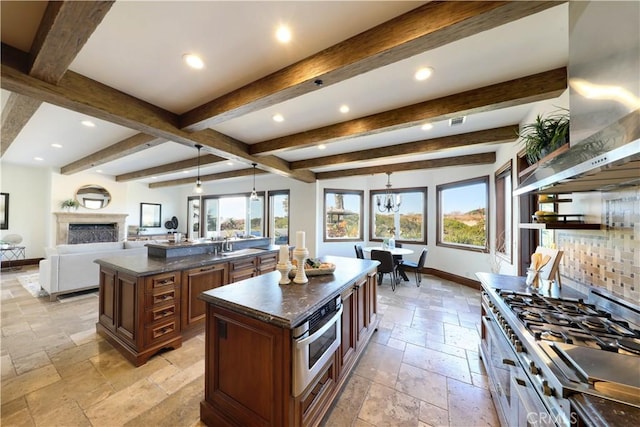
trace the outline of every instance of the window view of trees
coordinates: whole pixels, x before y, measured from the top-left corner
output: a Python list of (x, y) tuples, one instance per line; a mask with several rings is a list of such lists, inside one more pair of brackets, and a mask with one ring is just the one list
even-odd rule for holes
[(289, 190), (269, 192), (269, 236), (274, 238), (274, 244), (289, 244)]
[(363, 225), (361, 220), (363, 205), (363, 191), (343, 190), (329, 190), (325, 189), (324, 200), (325, 228), (324, 241), (337, 240), (362, 240), (363, 230)]
[(264, 212), (264, 196), (259, 196), (259, 201), (251, 201), (248, 195), (232, 195), (234, 196), (204, 197), (205, 229), (201, 237), (213, 238), (236, 237), (243, 237), (249, 235), (258, 236), (262, 236), (264, 232), (264, 226), (263, 222)]
[(401, 242), (426, 243), (426, 206), (427, 188), (420, 188), (418, 189), (398, 189), (393, 193), (401, 196), (401, 202), (398, 212), (380, 212), (376, 203), (376, 197), (384, 195), (384, 191), (380, 190), (371, 191), (371, 211), (372, 225), (370, 229), (370, 240), (374, 241), (392, 237)]
[(488, 226), (487, 221), (488, 199), (488, 176), (437, 186), (438, 229), (437, 244), (443, 246), (449, 246), (473, 250), (488, 251)]

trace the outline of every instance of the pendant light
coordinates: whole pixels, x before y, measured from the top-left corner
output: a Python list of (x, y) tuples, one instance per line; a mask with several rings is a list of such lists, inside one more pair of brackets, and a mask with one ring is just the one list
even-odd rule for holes
[(387, 172), (388, 177), (388, 181), (386, 185), (386, 192), (383, 198), (381, 196), (377, 196), (376, 200), (377, 207), (380, 212), (385, 212), (389, 213), (394, 212), (398, 212), (401, 204), (401, 196), (399, 195), (394, 196), (391, 191), (391, 187), (390, 178), (391, 172)]
[(253, 189), (251, 193), (250, 200), (253, 201), (257, 201), (259, 200), (255, 187), (255, 179), (256, 169), (257, 163), (252, 163), (253, 169)]
[(203, 191), (201, 184), (200, 175), (200, 153), (202, 146), (203, 145), (197, 144), (195, 146), (198, 150), (197, 174), (197, 178), (196, 185), (194, 190), (196, 194), (201, 194)]

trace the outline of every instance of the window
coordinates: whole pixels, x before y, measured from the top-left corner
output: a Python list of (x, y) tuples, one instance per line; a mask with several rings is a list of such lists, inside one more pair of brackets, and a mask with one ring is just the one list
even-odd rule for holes
[(217, 239), (226, 237), (263, 236), (264, 230), (264, 194), (259, 194), (259, 201), (251, 201), (248, 194), (203, 197), (203, 206), (202, 237)]
[(191, 239), (195, 239), (200, 237), (200, 196), (193, 196), (188, 198), (188, 238)]
[(377, 198), (385, 196), (386, 190), (374, 190), (370, 191), (370, 223), (371, 221), (369, 241), (373, 241), (382, 240), (393, 236), (397, 242), (415, 243), (426, 244), (426, 219), (427, 197), (427, 187), (422, 188), (393, 189), (394, 196), (401, 201), (400, 206), (397, 212), (381, 212), (377, 205)]
[(488, 212), (488, 200), (489, 176), (467, 180), (437, 186), (437, 245), (482, 252), (488, 252), (488, 228), (487, 224)]
[(268, 235), (273, 238), (274, 243), (280, 245), (289, 243), (289, 190), (283, 190), (281, 191), (270, 191), (268, 196), (269, 210), (269, 220)]
[(496, 211), (496, 235), (495, 250), (497, 255), (512, 263), (512, 199), (512, 164), (510, 160), (495, 173), (495, 189)]
[(359, 241), (363, 240), (363, 225), (362, 221), (363, 201), (363, 196), (364, 192), (359, 190), (336, 190), (324, 189), (324, 241)]

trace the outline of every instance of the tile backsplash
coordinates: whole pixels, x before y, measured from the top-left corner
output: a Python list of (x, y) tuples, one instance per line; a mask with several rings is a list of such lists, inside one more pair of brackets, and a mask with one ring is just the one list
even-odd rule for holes
[(593, 231), (587, 230), (557, 230), (556, 241), (559, 248), (565, 251), (560, 269), (562, 279), (568, 279), (572, 282), (604, 288), (616, 295), (634, 303), (640, 304), (640, 185), (615, 192), (602, 193), (601, 222), (606, 229)]

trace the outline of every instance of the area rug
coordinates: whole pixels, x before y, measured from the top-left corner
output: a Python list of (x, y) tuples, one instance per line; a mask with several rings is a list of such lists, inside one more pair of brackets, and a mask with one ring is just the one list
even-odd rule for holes
[(28, 291), (33, 297), (46, 297), (50, 295), (44, 290), (42, 289), (39, 283), (39, 273), (32, 273), (18, 276), (17, 278), (22, 287)]

